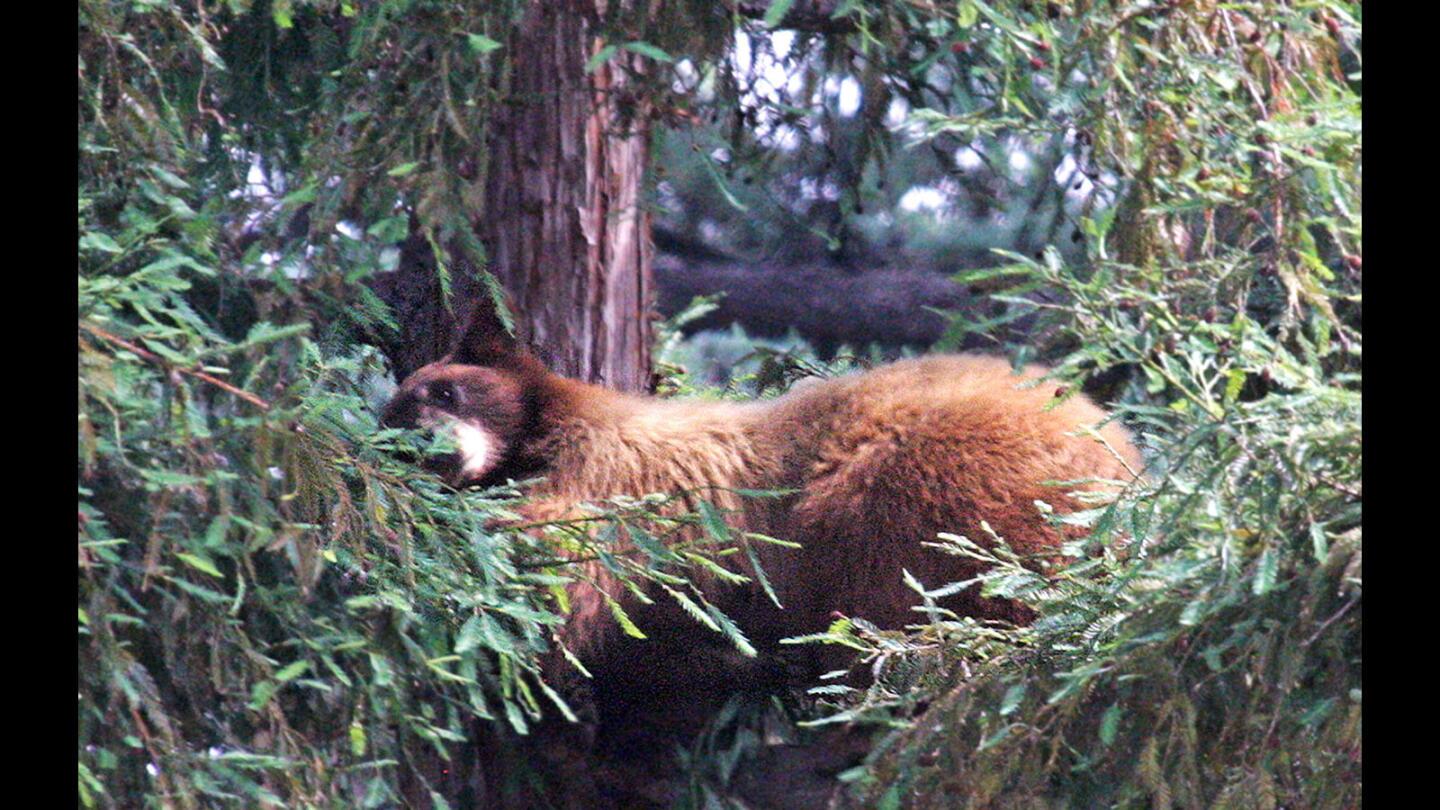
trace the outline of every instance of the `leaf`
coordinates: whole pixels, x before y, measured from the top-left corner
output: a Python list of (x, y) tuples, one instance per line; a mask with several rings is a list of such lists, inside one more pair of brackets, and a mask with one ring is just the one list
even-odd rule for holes
[(713, 631), (719, 633), (723, 632), (718, 624), (685, 593), (662, 585), (663, 589), (681, 605), (683, 609), (695, 619)]
[(284, 683), (292, 680), (310, 669), (310, 661), (306, 659), (301, 659), (290, 664), (281, 669), (274, 676), (277, 681)]
[(454, 648), (455, 653), (463, 654), (480, 647), (482, 640), (481, 622), (479, 615), (472, 615), (462, 626), (458, 634)]
[(1226, 387), (1224, 393), (1224, 400), (1227, 404), (1234, 403), (1239, 395), (1244, 385), (1246, 378), (1246, 374), (1242, 369), (1236, 368), (1232, 368), (1228, 374)]
[(1103, 714), (1099, 731), (1099, 735), (1102, 745), (1108, 747), (1114, 742), (1118, 729), (1118, 725), (1122, 715), (1121, 705), (1117, 702), (1109, 707)]
[(676, 561), (680, 559), (675, 553), (666, 547), (656, 538), (643, 528), (637, 525), (624, 524), (626, 532), (634, 544), (648, 556), (655, 560)]
[(743, 212), (748, 211), (748, 207), (742, 203), (732, 194), (710, 156), (704, 154), (702, 163), (724, 197), (728, 204), (737, 210)]
[(380, 219), (367, 228), (366, 233), (381, 242), (392, 243), (403, 241), (408, 234), (408, 218), (402, 215), (398, 215)]
[(1208, 601), (1206, 597), (1200, 597), (1187, 603), (1183, 609), (1179, 617), (1179, 624), (1186, 626), (1192, 626), (1198, 623), (1208, 606)]
[(352, 722), (349, 728), (349, 739), (351, 752), (353, 756), (360, 757), (364, 755), (366, 750), (366, 732), (364, 726), (360, 721), (358, 716)]
[(974, 25), (978, 20), (979, 14), (979, 10), (972, 0), (960, 0), (956, 10), (955, 19), (956, 26), (960, 28), (968, 28)]
[(95, 798), (91, 791), (95, 794), (104, 794), (104, 788), (85, 763), (81, 762), (78, 766), (79, 773), (78, 790), (82, 804), (87, 808), (95, 806)]
[(311, 327), (309, 323), (299, 323), (278, 327), (266, 321), (261, 321), (254, 324), (243, 341), (228, 349), (230, 353), (308, 333)]
[(702, 519), (702, 523), (707, 532), (712, 538), (721, 543), (727, 543), (730, 538), (730, 530), (723, 517), (723, 513), (707, 501), (701, 500), (698, 505), (698, 510)]
[(313, 182), (306, 184), (281, 198), (281, 205), (287, 210), (296, 210), (304, 204), (315, 201), (318, 194), (318, 184)]
[(694, 563), (699, 565), (723, 581), (735, 584), (743, 584), (750, 581), (749, 577), (729, 570), (705, 556), (691, 552), (685, 552), (684, 557)]
[(607, 595), (606, 594), (605, 599), (613, 615), (625, 633), (630, 636), (639, 639), (647, 639), (646, 635), (639, 629), (617, 601)]
[(227, 515), (221, 515), (213, 519), (208, 526), (204, 535), (204, 544), (206, 548), (214, 549), (223, 545), (231, 521)]
[(176, 587), (197, 598), (209, 604), (221, 604), (229, 602), (230, 598), (226, 595), (195, 584), (183, 578), (175, 577), (169, 577), (166, 579)]
[(542, 691), (561, 712), (567, 721), (573, 723), (578, 722), (578, 718), (568, 704), (552, 687), (545, 683), (543, 679), (537, 679), (537, 683)]
[(272, 17), (277, 27), (284, 29), (289, 29), (294, 27), (292, 4), (291, 0), (277, 0), (272, 7)]
[(1025, 259), (1025, 263), (1011, 264), (965, 271), (950, 276), (952, 280), (961, 285), (973, 285), (996, 278), (1001, 278), (1009, 276), (1028, 277), (1034, 266), (1027, 257), (1019, 257)]
[(765, 27), (769, 29), (774, 29), (780, 24), (793, 5), (794, 0), (773, 0), (766, 12), (762, 20)]
[(715, 622), (720, 625), (722, 631), (742, 655), (749, 657), (757, 657), (757, 652), (740, 629), (724, 614), (706, 601), (705, 606), (708, 613)]
[(1312, 548), (1314, 556), (1317, 561), (1324, 561), (1328, 556), (1329, 551), (1328, 540), (1325, 529), (1326, 523), (1311, 523), (1309, 529), (1309, 533), (1312, 543)]
[(278, 682), (271, 680), (257, 682), (252, 689), (252, 698), (248, 706), (251, 710), (258, 711), (262, 710), (268, 703), (279, 686)]
[(467, 34), (467, 42), (471, 50), (477, 54), (482, 55), (490, 53), (503, 47), (502, 43), (485, 35), (484, 34)]
[(515, 641), (509, 632), (489, 613), (483, 613), (479, 616), (481, 633), (489, 648), (504, 655), (513, 655), (517, 653)]
[(505, 701), (504, 705), (506, 717), (515, 731), (519, 734), (524, 735), (528, 734), (528, 724), (518, 706), (512, 701)]
[(744, 550), (751, 565), (757, 579), (766, 595), (777, 608), (784, 609), (777, 594), (765, 573), (757, 556), (750, 545), (746, 543)]
[(1300, 719), (1301, 725), (1313, 728), (1321, 723), (1339, 704), (1338, 698), (1331, 696), (1322, 699), (1309, 709)]
[(585, 67), (585, 73), (592, 73), (611, 58), (618, 50), (619, 46), (611, 44), (604, 47), (588, 60)]
[(1025, 683), (1021, 682), (1013, 685), (1008, 688), (1002, 699), (999, 711), (1001, 717), (1007, 716), (1015, 711), (1020, 705), (1023, 700), (1027, 687)]
[(156, 165), (152, 165), (148, 167), (148, 171), (158, 180), (174, 189), (181, 190), (188, 189), (190, 186), (187, 182), (162, 166)]
[(120, 253), (123, 249), (114, 239), (104, 233), (96, 232), (88, 232), (79, 241), (79, 247), (81, 251), (88, 250), (96, 250), (109, 253)]
[(196, 569), (213, 577), (223, 579), (224, 575), (213, 563), (201, 556), (187, 553), (177, 553), (176, 556), (191, 567)]
[(775, 538), (767, 535), (754, 532), (745, 532), (744, 536), (748, 539), (792, 549), (802, 549), (803, 545), (797, 542)]
[(401, 164), (389, 170), (386, 174), (391, 177), (402, 177), (411, 174), (421, 164), (417, 161), (413, 161)]
[(746, 498), (756, 498), (775, 499), (784, 497), (789, 495), (796, 494), (800, 490), (792, 489), (758, 489), (738, 488), (731, 491), (736, 494)]
[(1270, 591), (1274, 587), (1278, 572), (1279, 559), (1273, 548), (1267, 547), (1261, 555), (1256, 567), (1256, 571), (1252, 586), (1252, 592), (1257, 596), (1262, 596)]
[(104, 617), (104, 622), (112, 624), (125, 624), (143, 626), (145, 625), (144, 620), (137, 617), (126, 614), (112, 613), (107, 613)]
[(658, 47), (646, 42), (640, 41), (633, 41), (623, 45), (624, 49), (661, 62), (675, 62), (674, 58), (666, 52)]
[(982, 741), (977, 751), (985, 751), (997, 745), (1005, 740), (1011, 732), (1013, 725), (1007, 723)]

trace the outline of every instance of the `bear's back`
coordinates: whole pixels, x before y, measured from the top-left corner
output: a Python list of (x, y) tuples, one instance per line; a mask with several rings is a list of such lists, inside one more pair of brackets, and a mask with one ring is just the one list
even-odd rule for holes
[(761, 446), (786, 461), (786, 476), (793, 482), (808, 482), (841, 474), (860, 477), (856, 484), (874, 484), (881, 470), (872, 463), (908, 461), (914, 468), (888, 470), (907, 479), (975, 484), (967, 479), (954, 479), (956, 467), (977, 471), (989, 463), (996, 477), (1011, 481), (1042, 472), (1042, 481), (1098, 477), (1128, 481), (1144, 463), (1127, 430), (1112, 420), (1098, 430), (1098, 438), (1090, 431), (1108, 420), (1107, 413), (1081, 394), (1066, 398), (1053, 386), (1034, 384), (1047, 370), (1031, 364), (1018, 373), (1002, 358), (979, 355), (935, 355), (899, 361), (870, 371), (806, 384), (772, 403), (763, 419), (757, 420)]
[[(1050, 486), (1047, 482), (1099, 479), (1128, 482), (1143, 462), (1124, 428), (1112, 422), (1099, 430), (1101, 442), (1090, 429), (1107, 419), (1104, 411), (1080, 395), (1057, 403), (1055, 386), (1021, 386), (1046, 372), (1032, 365), (1016, 375), (1004, 359), (974, 355), (940, 355), (901, 361), (869, 372), (806, 385), (772, 404), (763, 442), (781, 459), (778, 485), (798, 493), (764, 514), (762, 530), (803, 544), (801, 553), (768, 552), (765, 562), (775, 580), (791, 584), (785, 626), (822, 626), (832, 611), (862, 616), (888, 628), (915, 622), (918, 596), (904, 585), (902, 568), (931, 588), (977, 575), (978, 563), (927, 547), (941, 531), (963, 535), (986, 546), (991, 541), (980, 525), (983, 520), (1018, 553), (1032, 555), (1057, 550), (1065, 535), (1045, 521), (1035, 501), (1044, 501), (1062, 513), (1083, 507), (1069, 492), (1078, 489), (1117, 489), (1099, 483)], [(971, 588), (945, 605), (964, 615), (1025, 620), (1024, 611), (1008, 603), (982, 599)]]

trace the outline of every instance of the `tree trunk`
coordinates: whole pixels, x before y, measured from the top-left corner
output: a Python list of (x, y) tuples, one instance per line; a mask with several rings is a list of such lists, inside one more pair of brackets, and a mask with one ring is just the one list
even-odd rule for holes
[[(511, 61), (502, 94), (476, 160), (488, 165), (484, 209), (475, 222), (476, 232), (488, 253), (488, 267), (510, 296), (519, 338), (557, 373), (629, 392), (651, 387), (653, 256), (650, 213), (643, 206), (642, 191), (649, 160), (650, 103), (637, 92), (629, 74), (644, 71), (643, 57), (623, 50), (589, 74), (585, 64), (604, 45), (592, 34), (597, 5), (589, 0), (556, 0), (533, 4), (505, 46)], [(402, 329), (398, 340), (384, 346), (399, 378), (445, 353), (485, 290), (452, 248), (453, 313), (444, 308), (430, 244), (416, 231), (402, 248), (400, 269), (376, 282), (374, 289), (391, 306)]]
[(481, 234), (490, 250), (490, 266), (511, 296), (519, 318), (520, 334), (557, 373), (626, 390), (643, 390), (650, 384), (652, 269), (651, 216), (640, 204), (649, 151), (648, 104), (630, 90), (625, 69), (641, 70), (640, 57), (624, 52), (588, 75), (584, 65), (603, 46), (589, 31), (595, 8), (585, 0), (567, 0), (536, 5), (513, 40), (510, 100), (498, 113), (491, 145), (485, 219)]

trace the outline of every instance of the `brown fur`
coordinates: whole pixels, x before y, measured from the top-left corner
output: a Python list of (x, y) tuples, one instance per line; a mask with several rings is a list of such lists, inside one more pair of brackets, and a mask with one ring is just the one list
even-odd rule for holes
[[(628, 395), (554, 376), (526, 354), (492, 341), (476, 357), (464, 354), (424, 367), (405, 381), (390, 409), (390, 422), (422, 422), (432, 411), (483, 425), (504, 453), (479, 479), (490, 482), (539, 474), (545, 476), (525, 514), (531, 521), (579, 517), (578, 506), (614, 496), (701, 489), (716, 505), (732, 511), (736, 527), (800, 542), (803, 552), (760, 544), (761, 560), (787, 610), (759, 615), (761, 637), (816, 631), (834, 610), (896, 628), (912, 618), (916, 596), (900, 581), (903, 567), (930, 587), (975, 575), (972, 563), (922, 547), (943, 530), (984, 542), (983, 518), (1021, 554), (1041, 553), (1060, 544), (1062, 533), (1044, 522), (1033, 502), (1041, 499), (1063, 510), (1076, 505), (1066, 491), (1042, 482), (1095, 478), (1124, 480), (1142, 463), (1126, 432), (1113, 422), (1100, 430), (1105, 444), (1078, 433), (1105, 420), (1104, 412), (1080, 396), (1053, 407), (1053, 388), (1021, 385), (1045, 373), (1035, 365), (1016, 375), (1002, 359), (972, 355), (933, 356), (903, 361), (863, 374), (805, 384), (777, 399), (750, 403), (675, 401)], [(578, 588), (565, 637), (575, 650), (590, 651), (611, 631), (608, 610), (594, 589)], [(1019, 618), (1012, 609), (963, 594), (953, 604), (967, 614)], [(784, 500), (739, 499), (728, 489), (798, 489)], [(460, 402), (426, 403), (420, 394), (443, 383)], [(613, 582), (598, 563), (592, 572), (604, 587)], [(734, 601), (765, 603), (748, 590)], [(605, 588), (619, 598), (624, 588)]]
[[(544, 475), (524, 513), (529, 521), (579, 517), (579, 505), (617, 496), (698, 489), (731, 514), (735, 527), (798, 542), (802, 551), (757, 543), (754, 548), (785, 609), (777, 610), (756, 586), (703, 583), (708, 597), (737, 622), (766, 659), (784, 637), (823, 630), (836, 611), (894, 629), (915, 621), (918, 596), (903, 584), (902, 568), (930, 587), (974, 577), (978, 564), (924, 547), (942, 531), (986, 542), (982, 519), (1022, 555), (1056, 550), (1065, 535), (1045, 522), (1033, 502), (1043, 500), (1063, 512), (1079, 506), (1066, 490), (1042, 482), (1087, 479), (1128, 480), (1142, 463), (1126, 431), (1113, 422), (1100, 429), (1104, 444), (1080, 432), (1103, 422), (1107, 414), (1082, 396), (1054, 405), (1054, 387), (1022, 385), (1046, 372), (1034, 365), (1017, 375), (1003, 359), (972, 355), (934, 356), (905, 360), (862, 374), (802, 384), (778, 399), (744, 403), (664, 400), (624, 394), (558, 377), (481, 323), (452, 357), (418, 371), (403, 383), (386, 419), (408, 425), (438, 413), (485, 427), (505, 450), (478, 476), (457, 476), (457, 485)], [(776, 676), (740, 666), (722, 638), (698, 624), (663, 595), (644, 607), (597, 562), (585, 572), (623, 605), (652, 640), (640, 643), (621, 635), (600, 593), (585, 583), (571, 587), (572, 613), (560, 639), (611, 685), (616, 696), (670, 688), (681, 698), (743, 686), (747, 679), (809, 678), (844, 661), (811, 651), (797, 671)], [(978, 597), (973, 587), (941, 603), (962, 615), (1027, 621), (1027, 613), (1011, 603)], [(741, 499), (729, 489), (795, 489), (782, 499)], [(656, 718), (693, 731), (694, 719), (677, 710)], [(427, 402), (433, 387), (451, 385), (450, 402)]]

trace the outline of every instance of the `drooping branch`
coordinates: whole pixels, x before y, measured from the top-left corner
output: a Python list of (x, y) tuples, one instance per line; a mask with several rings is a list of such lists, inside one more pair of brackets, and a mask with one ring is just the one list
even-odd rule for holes
[(175, 373), (183, 374), (196, 378), (245, 400), (263, 411), (268, 411), (271, 407), (270, 403), (221, 379), (200, 370), (175, 364), (149, 351), (93, 325), (81, 321), (79, 328), (92, 335), (130, 352), (143, 359)]

